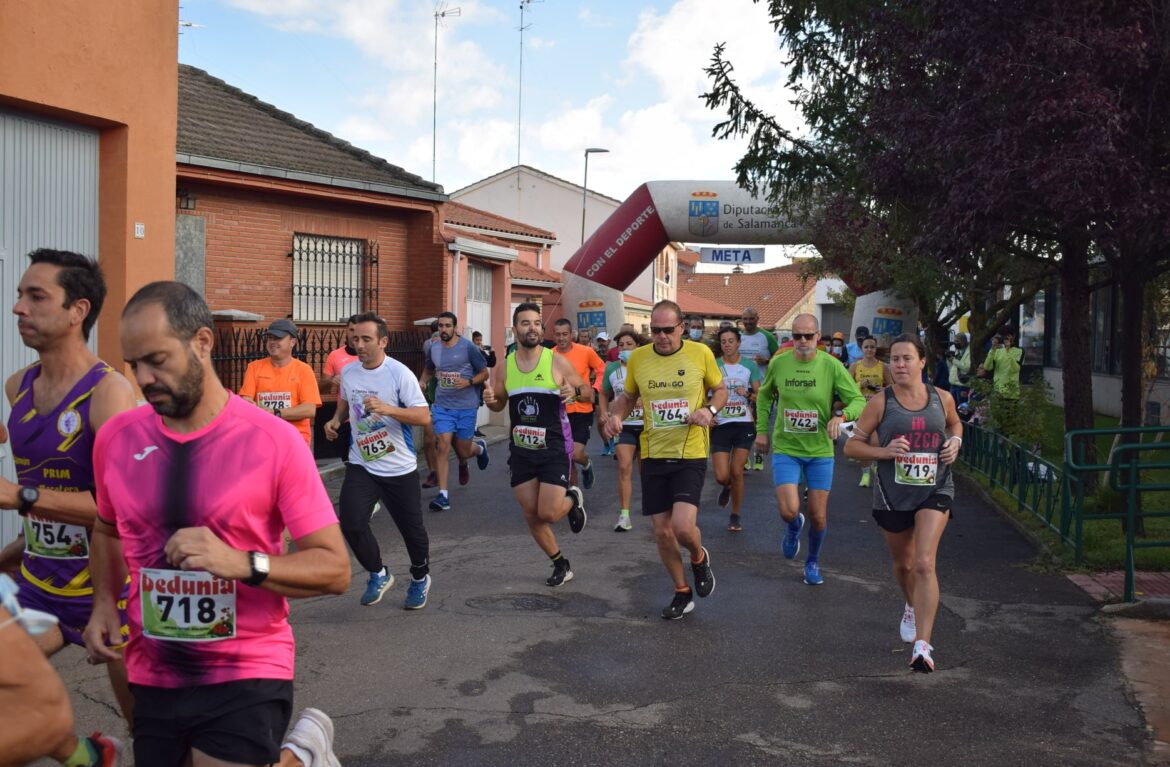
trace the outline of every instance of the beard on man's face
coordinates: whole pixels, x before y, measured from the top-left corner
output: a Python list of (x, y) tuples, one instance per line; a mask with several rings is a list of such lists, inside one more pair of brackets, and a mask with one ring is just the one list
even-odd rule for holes
[(167, 395), (168, 399), (150, 401), (152, 408), (161, 416), (173, 418), (185, 418), (200, 404), (203, 391), (204, 375), (202, 366), (197, 357), (192, 352), (188, 358), (188, 368), (179, 379), (174, 389), (158, 382), (142, 389), (143, 395), (149, 399), (151, 393)]

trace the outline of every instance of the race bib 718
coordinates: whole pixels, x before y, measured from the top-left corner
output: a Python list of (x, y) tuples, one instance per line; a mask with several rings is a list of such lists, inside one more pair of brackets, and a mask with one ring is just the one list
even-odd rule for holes
[(142, 568), (140, 572), (139, 594), (143, 633), (147, 637), (168, 641), (218, 641), (235, 637), (236, 617), (236, 581), (224, 579), (203, 571), (184, 571)]

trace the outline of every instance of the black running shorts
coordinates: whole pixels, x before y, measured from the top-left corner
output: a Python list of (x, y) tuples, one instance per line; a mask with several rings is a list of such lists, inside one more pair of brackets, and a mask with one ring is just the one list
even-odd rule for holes
[(572, 412), (567, 414), (569, 420), (572, 436), (573, 443), (584, 445), (588, 443), (595, 419), (595, 413)]
[(914, 527), (915, 517), (918, 512), (923, 510), (940, 512), (953, 518), (953, 511), (951, 507), (954, 499), (949, 495), (935, 493), (928, 498), (914, 510), (905, 511), (874, 509), (872, 514), (879, 527), (890, 533), (901, 533)]
[[(554, 450), (541, 450), (541, 451), (511, 452), (508, 463), (511, 473), (510, 486), (514, 487), (534, 479), (538, 480), (540, 484), (548, 484), (557, 485), (567, 489), (570, 485), (570, 455), (566, 453), (559, 453)], [(526, 453), (531, 452), (532, 456), (526, 455)]]
[(621, 445), (633, 445), (636, 449), (640, 447), (640, 438), (644, 428), (642, 425), (623, 425), (622, 430), (617, 437), (616, 444)]
[(747, 422), (734, 422), (715, 426), (710, 431), (710, 449), (711, 453), (722, 452), (730, 452), (735, 449), (751, 450), (755, 440), (756, 434), (755, 424)]
[(271, 764), (279, 761), (282, 741), (290, 721), (293, 701), (293, 682), (288, 680), (253, 679), (210, 685), (176, 688), (163, 688), (132, 684), (130, 688), (134, 698), (134, 756), (136, 764), (163, 767), (179, 767), (186, 763), (189, 752), (194, 748), (214, 758), (228, 762), (247, 764)]
[(674, 503), (686, 503), (698, 507), (706, 473), (707, 459), (647, 459), (641, 461), (642, 505), (642, 515), (649, 516), (672, 511)]

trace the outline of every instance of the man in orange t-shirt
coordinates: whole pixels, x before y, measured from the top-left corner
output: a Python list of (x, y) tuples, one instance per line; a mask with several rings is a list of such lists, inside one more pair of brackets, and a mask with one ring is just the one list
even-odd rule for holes
[[(554, 353), (566, 357), (583, 380), (589, 383), (595, 390), (600, 390), (604, 376), (605, 363), (591, 346), (574, 343), (572, 325), (568, 319), (562, 318), (555, 321), (553, 328), (553, 338), (556, 344)], [(565, 409), (569, 419), (573, 442), (573, 463), (571, 485), (576, 485), (576, 466), (581, 465), (581, 484), (584, 489), (592, 489), (595, 480), (593, 464), (585, 450), (594, 420), (592, 402), (572, 399), (565, 403)]]
[(277, 417), (292, 423), (302, 435), (308, 446), (312, 448), (312, 420), (322, 403), (315, 374), (310, 366), (292, 356), (297, 340), (298, 331), (294, 323), (286, 319), (278, 319), (269, 326), (266, 332), (269, 357), (252, 362), (247, 366), (243, 384), (238, 394), (243, 398), (271, 412)]

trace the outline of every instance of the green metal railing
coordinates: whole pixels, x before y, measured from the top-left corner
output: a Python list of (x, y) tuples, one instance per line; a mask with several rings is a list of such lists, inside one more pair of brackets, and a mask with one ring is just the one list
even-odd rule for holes
[[(1147, 511), (1142, 508), (1142, 497), (1144, 493), (1170, 490), (1170, 483), (1153, 481), (1144, 472), (1170, 468), (1170, 461), (1150, 461), (1145, 459), (1170, 451), (1170, 443), (1160, 440), (1170, 430), (1162, 426), (1074, 430), (1065, 437), (1065, 463), (1068, 480), (1067, 503), (1076, 509), (1075, 551), (1078, 564), (1083, 560), (1083, 525), (1088, 520), (1124, 520), (1126, 536), (1124, 601), (1132, 601), (1134, 597), (1135, 550), (1139, 548), (1170, 547), (1170, 540), (1136, 540), (1137, 519), (1170, 517), (1170, 511)], [(1099, 511), (1089, 512), (1084, 510), (1085, 478), (1088, 474), (1109, 471), (1109, 488), (1124, 494), (1126, 507), (1121, 511)], [(1138, 442), (1124, 442), (1114, 448), (1109, 463), (1086, 463), (1085, 446), (1088, 441), (1117, 435), (1137, 437)], [(1158, 441), (1141, 442), (1144, 437), (1153, 437)]]
[[(1148, 471), (1170, 469), (1170, 456), (1158, 461), (1148, 460), (1170, 451), (1170, 442), (1160, 441), (1170, 430), (1163, 426), (1075, 430), (1066, 434), (1064, 459), (1060, 466), (1043, 458), (1031, 450), (990, 429), (966, 423), (960, 458), (968, 467), (986, 476), (992, 487), (1001, 489), (1015, 499), (1018, 510), (1031, 513), (1074, 550), (1076, 563), (1084, 562), (1084, 522), (1094, 520), (1124, 520), (1126, 533), (1125, 558), (1125, 602), (1134, 599), (1134, 551), (1140, 548), (1170, 547), (1170, 540), (1136, 540), (1135, 529), (1138, 518), (1170, 517), (1170, 511), (1146, 511), (1142, 509), (1142, 495), (1149, 492), (1170, 491), (1170, 482), (1157, 482), (1149, 478)], [(1121, 511), (1085, 511), (1086, 479), (1108, 471), (1110, 488), (1124, 494), (1125, 508)], [(1108, 463), (1088, 463), (1085, 458), (1087, 442), (1118, 436), (1136, 436), (1138, 441), (1117, 446)], [(1158, 440), (1142, 442), (1147, 437)]]
[(1001, 434), (985, 427), (965, 423), (960, 458), (967, 466), (987, 476), (992, 487), (1001, 489), (1015, 499), (1018, 510), (1031, 513), (1070, 546), (1075, 543), (1072, 537), (1073, 515), (1065, 502), (1063, 468)]

